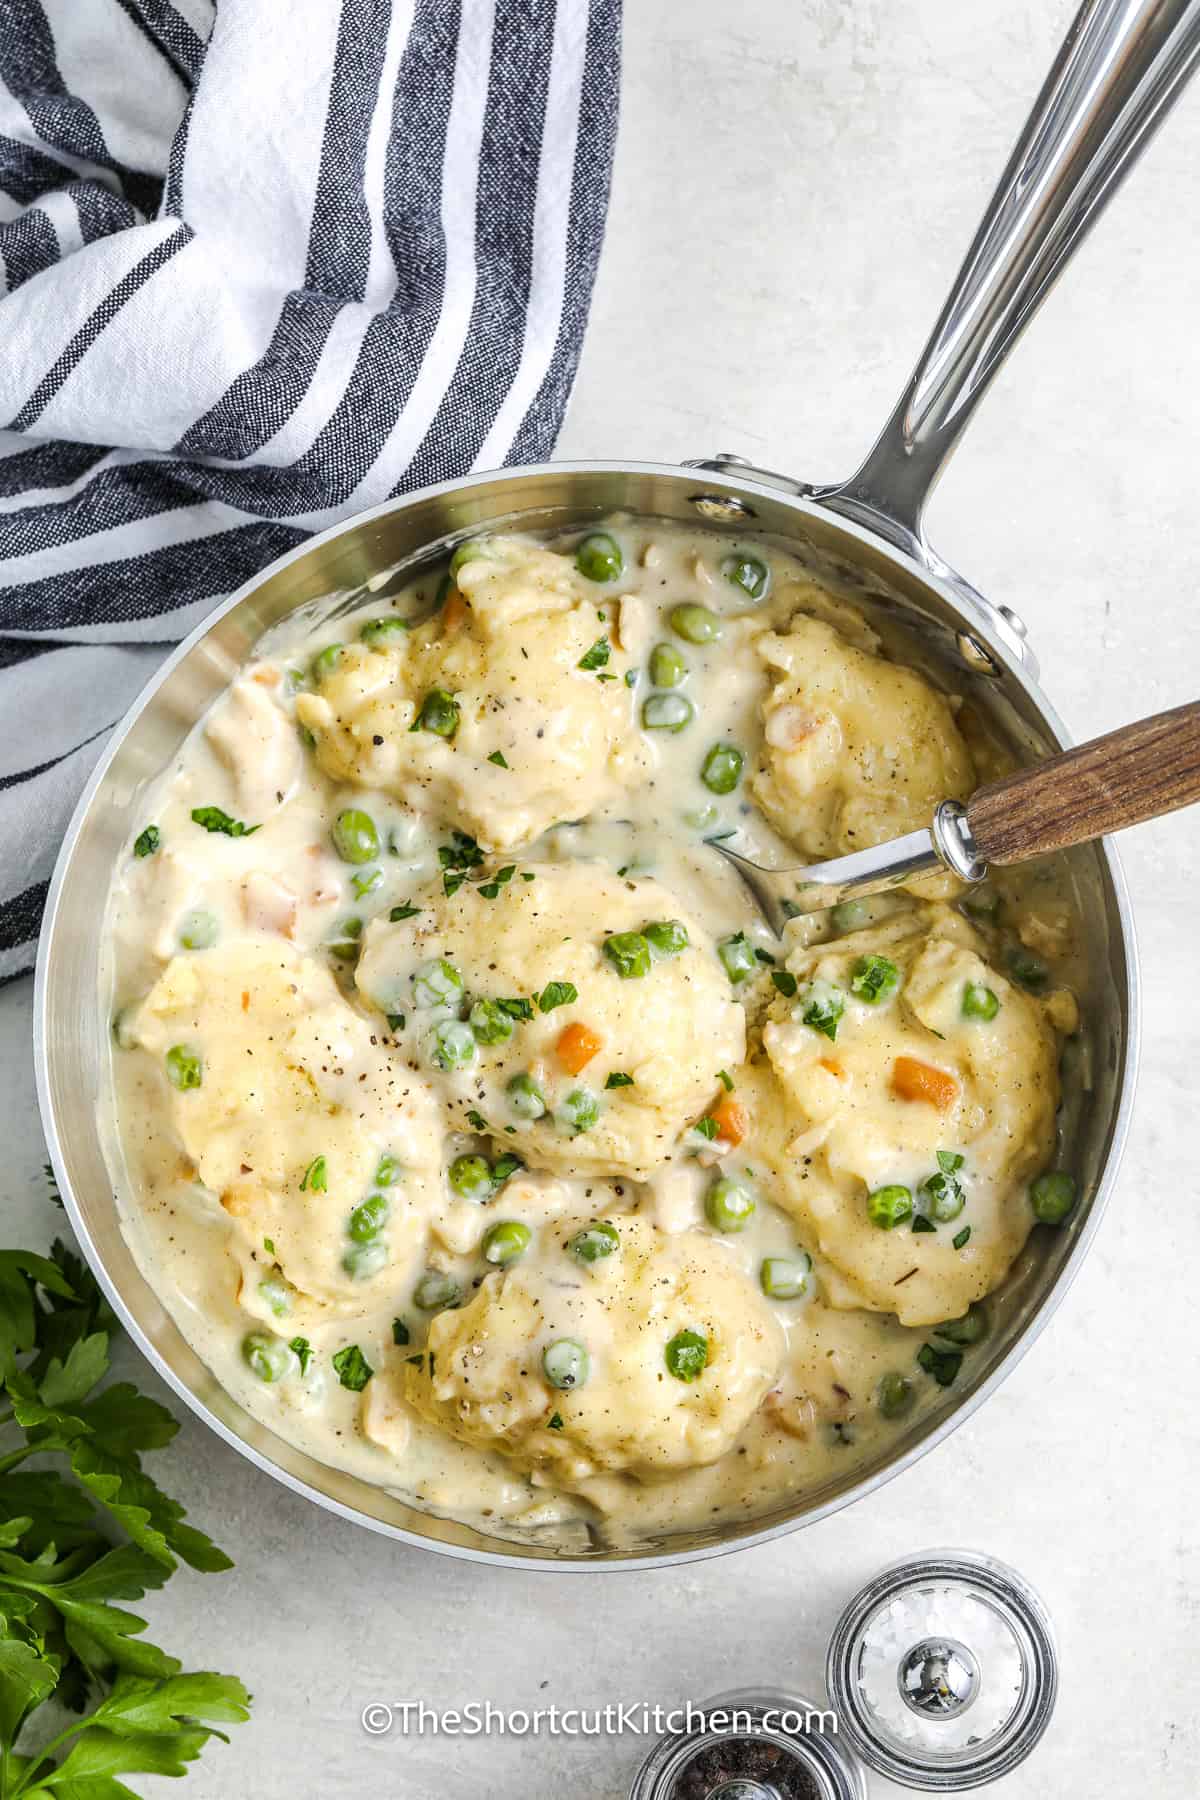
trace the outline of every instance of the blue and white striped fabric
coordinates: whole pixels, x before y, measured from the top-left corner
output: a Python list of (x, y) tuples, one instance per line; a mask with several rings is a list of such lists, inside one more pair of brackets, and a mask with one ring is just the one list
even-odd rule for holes
[(248, 576), (309, 533), (421, 484), (551, 453), (575, 373), (603, 229), (617, 113), (621, 0), (0, 0), (0, 980), (29, 966), (54, 854), (72, 806), (111, 729), (167, 649)]

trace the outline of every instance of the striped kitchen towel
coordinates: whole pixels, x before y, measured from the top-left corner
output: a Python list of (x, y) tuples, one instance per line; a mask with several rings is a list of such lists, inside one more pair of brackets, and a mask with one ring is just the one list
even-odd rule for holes
[(73, 805), (111, 730), (167, 649), (258, 568), (311, 533), (399, 492), (475, 470), (551, 453), (576, 369), (604, 223), (617, 112), (621, 0), (0, 0), (0, 979), (28, 968), (56, 849)]

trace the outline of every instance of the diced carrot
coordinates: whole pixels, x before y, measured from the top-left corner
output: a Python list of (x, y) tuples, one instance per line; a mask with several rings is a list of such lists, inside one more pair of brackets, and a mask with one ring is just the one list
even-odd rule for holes
[(724, 1092), (710, 1111), (710, 1116), (716, 1124), (720, 1138), (735, 1146), (743, 1141), (749, 1128), (749, 1116), (744, 1105), (728, 1092)]
[(840, 1080), (845, 1078), (845, 1069), (841, 1062), (833, 1057), (821, 1057), (818, 1064), (829, 1073)]
[(456, 632), (466, 620), (469, 610), (467, 603), (460, 590), (455, 586), (450, 589), (442, 610), (443, 628), (447, 634)]
[(248, 990), (243, 990), (241, 997), (241, 1005), (243, 1011), (248, 1011), (250, 1004), (250, 994)]
[(954, 1076), (939, 1068), (909, 1056), (900, 1056), (895, 1059), (892, 1074), (892, 1090), (902, 1099), (929, 1103), (940, 1111), (946, 1111), (953, 1105), (958, 1093), (958, 1083)]
[(581, 1023), (576, 1022), (566, 1026), (560, 1034), (556, 1043), (556, 1053), (561, 1064), (571, 1075), (578, 1075), (603, 1046), (603, 1039), (589, 1027)]

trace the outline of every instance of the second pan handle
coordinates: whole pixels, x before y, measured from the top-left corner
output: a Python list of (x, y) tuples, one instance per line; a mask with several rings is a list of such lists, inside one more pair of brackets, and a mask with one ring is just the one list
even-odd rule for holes
[(1200, 0), (1085, 0), (1028, 120), (921, 358), (880, 438), (858, 471), (846, 482), (814, 490), (814, 497), (928, 559), (923, 529), (924, 504), (989, 383), (1074, 249), (1141, 151), (1200, 60)]

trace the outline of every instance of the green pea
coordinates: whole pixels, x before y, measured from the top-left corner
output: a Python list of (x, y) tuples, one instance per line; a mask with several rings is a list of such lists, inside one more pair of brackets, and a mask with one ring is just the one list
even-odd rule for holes
[(756, 1209), (755, 1197), (748, 1187), (729, 1177), (722, 1176), (717, 1179), (709, 1189), (705, 1202), (706, 1217), (714, 1228), (724, 1233), (740, 1232), (748, 1225)]
[(696, 603), (687, 603), (674, 607), (669, 616), (669, 623), (678, 636), (696, 645), (716, 641), (721, 636), (722, 626), (719, 617), (709, 609)]
[(389, 616), (372, 620), (363, 626), (360, 636), (362, 642), (372, 649), (382, 649), (405, 636), (410, 629), (409, 621), (396, 616)]
[(415, 1305), (423, 1311), (434, 1312), (455, 1306), (461, 1297), (460, 1283), (451, 1275), (443, 1271), (427, 1270), (416, 1284), (413, 1295)]
[(263, 1301), (277, 1317), (286, 1316), (291, 1308), (291, 1291), (286, 1283), (277, 1276), (267, 1276), (258, 1283), (258, 1293)]
[(554, 1341), (544, 1349), (542, 1360), (544, 1373), (549, 1385), (560, 1390), (571, 1390), (586, 1384), (590, 1369), (590, 1361), (587, 1350), (578, 1340), (565, 1338)]
[(878, 955), (868, 955), (856, 959), (851, 972), (851, 990), (855, 997), (870, 1005), (878, 1005), (895, 993), (900, 984), (900, 974), (897, 966), (885, 957)]
[(579, 545), (576, 552), (576, 566), (587, 579), (597, 582), (608, 582), (620, 576), (624, 567), (623, 554), (617, 541), (608, 533), (598, 532), (587, 535)]
[(889, 1184), (876, 1189), (867, 1196), (867, 1214), (873, 1224), (884, 1229), (891, 1229), (913, 1215), (913, 1199), (909, 1188), (898, 1184)]
[(997, 918), (1002, 904), (1002, 896), (998, 891), (986, 886), (972, 887), (962, 898), (959, 905), (973, 918), (991, 922)]
[(1031, 1185), (1030, 1198), (1035, 1217), (1039, 1222), (1054, 1225), (1061, 1224), (1075, 1207), (1077, 1195), (1077, 1186), (1073, 1177), (1066, 1172), (1056, 1171), (1042, 1174)]
[(881, 1378), (876, 1391), (876, 1403), (881, 1414), (887, 1419), (896, 1419), (910, 1412), (915, 1400), (915, 1391), (911, 1382), (897, 1372), (889, 1372)]
[(264, 1383), (275, 1383), (291, 1373), (297, 1360), (285, 1341), (268, 1333), (254, 1332), (244, 1338), (242, 1346), (243, 1357), (252, 1372)]
[(488, 539), (467, 539), (457, 547), (449, 560), (449, 574), (453, 579), (467, 562), (482, 558), (491, 558), (494, 553)]
[(434, 688), (426, 695), (422, 702), (416, 721), (417, 728), (433, 733), (447, 739), (453, 738), (458, 728), (460, 713), (459, 704), (453, 695), (446, 690)]
[(450, 1166), (448, 1177), (452, 1189), (462, 1197), (479, 1202), (489, 1200), (494, 1190), (492, 1171), (487, 1159), (477, 1154), (463, 1154), (455, 1158)]
[(557, 1108), (556, 1119), (573, 1137), (592, 1128), (598, 1120), (601, 1108), (597, 1096), (584, 1086), (569, 1092)]
[(378, 1162), (374, 1177), (374, 1184), (378, 1187), (388, 1187), (394, 1185), (399, 1178), (401, 1171), (401, 1166), (397, 1158), (390, 1153), (385, 1153)]
[(830, 922), (839, 933), (845, 934), (862, 928), (869, 923), (871, 915), (869, 905), (861, 900), (849, 900), (840, 903), (830, 910)]
[(650, 944), (645, 934), (636, 932), (624, 932), (612, 935), (605, 940), (602, 947), (604, 956), (622, 979), (640, 978), (649, 974), (651, 965)]
[(660, 643), (651, 650), (649, 662), (649, 675), (654, 686), (658, 688), (672, 688), (682, 684), (688, 673), (688, 666), (681, 652), (668, 643)]
[(733, 791), (740, 781), (744, 764), (743, 752), (734, 745), (727, 743), (719, 743), (712, 746), (705, 758), (701, 768), (701, 779), (711, 792), (724, 795)]
[(519, 1259), (529, 1246), (532, 1236), (530, 1228), (519, 1220), (496, 1221), (485, 1233), (481, 1241), (481, 1250), (486, 1261), (504, 1268)]
[(311, 665), (311, 677), (317, 684), (333, 674), (340, 660), (343, 647), (340, 643), (334, 643), (324, 648), (315, 656)]
[(997, 995), (984, 984), (971, 982), (964, 986), (961, 1010), (963, 1017), (983, 1021), (989, 1021), (995, 1018), (1000, 1004)]
[(380, 855), (380, 839), (374, 820), (366, 811), (352, 808), (341, 811), (335, 820), (331, 834), (334, 846), (342, 860), (353, 865), (362, 865), (374, 860)]
[(779, 1300), (791, 1300), (799, 1297), (805, 1292), (811, 1268), (811, 1259), (806, 1252), (794, 1257), (774, 1256), (763, 1259), (760, 1271), (760, 1286), (767, 1297)]
[(422, 1009), (457, 1005), (464, 996), (464, 981), (458, 970), (443, 957), (426, 963), (415, 974), (412, 985), (413, 1004)]
[(975, 1303), (959, 1318), (942, 1322), (932, 1328), (935, 1335), (959, 1346), (972, 1346), (984, 1340), (990, 1329), (990, 1316), (986, 1307), (980, 1303)]
[(1009, 947), (1005, 955), (1006, 965), (1013, 979), (1029, 992), (1038, 993), (1045, 989), (1049, 980), (1049, 968), (1041, 958), (1018, 943)]
[(685, 926), (678, 920), (655, 921), (643, 927), (642, 935), (650, 947), (653, 957), (673, 957), (689, 946), (689, 937)]
[(519, 1117), (530, 1121), (542, 1118), (547, 1110), (546, 1099), (538, 1083), (528, 1073), (519, 1073), (511, 1078), (507, 1084), (506, 1091), (511, 1109)]
[(965, 1204), (965, 1191), (953, 1172), (939, 1171), (932, 1175), (922, 1184), (921, 1191), (926, 1200), (926, 1209), (929, 1217), (938, 1222), (949, 1222), (961, 1213)]
[(202, 1083), (202, 1063), (200, 1057), (183, 1045), (174, 1045), (167, 1051), (165, 1060), (168, 1079), (177, 1090), (184, 1091), (199, 1088)]
[(691, 702), (684, 694), (659, 693), (649, 696), (642, 708), (642, 723), (647, 730), (664, 730), (674, 733), (682, 731), (694, 718), (694, 708)]
[(702, 1374), (709, 1360), (709, 1346), (707, 1337), (702, 1333), (689, 1329), (684, 1329), (671, 1338), (665, 1347), (664, 1360), (669, 1373), (679, 1380), (690, 1383)]
[(362, 921), (354, 916), (341, 920), (335, 930), (335, 936), (328, 940), (327, 947), (331, 955), (340, 960), (351, 960), (357, 957), (361, 948)]
[(769, 569), (760, 559), (748, 555), (734, 554), (724, 559), (721, 566), (725, 578), (755, 600), (762, 598), (767, 589), (769, 578)]
[(210, 911), (199, 909), (186, 913), (181, 923), (179, 941), (184, 949), (199, 950), (211, 947), (217, 940), (219, 928), (216, 916)]
[(479, 999), (473, 1003), (469, 1015), (469, 1022), (477, 1040), (487, 1046), (507, 1042), (514, 1032), (514, 1019), (496, 1002), (489, 999)]
[(589, 1264), (602, 1260), (615, 1253), (619, 1248), (620, 1241), (617, 1229), (608, 1221), (596, 1221), (577, 1232), (568, 1243), (568, 1250), (578, 1261)]
[(717, 953), (732, 984), (739, 985), (757, 972), (759, 965), (752, 946), (747, 940), (743, 931), (717, 942)]
[(376, 1239), (361, 1243), (352, 1243), (345, 1252), (342, 1259), (342, 1267), (354, 1280), (365, 1280), (378, 1273), (388, 1262), (388, 1253), (385, 1245)]
[(468, 1066), (475, 1061), (476, 1053), (476, 1040), (469, 1024), (455, 1019), (439, 1021), (431, 1036), (430, 1058), (436, 1067), (446, 1072), (451, 1072)]
[(351, 1212), (347, 1233), (357, 1243), (367, 1242), (376, 1237), (390, 1216), (391, 1204), (389, 1198), (382, 1191), (372, 1194)]

